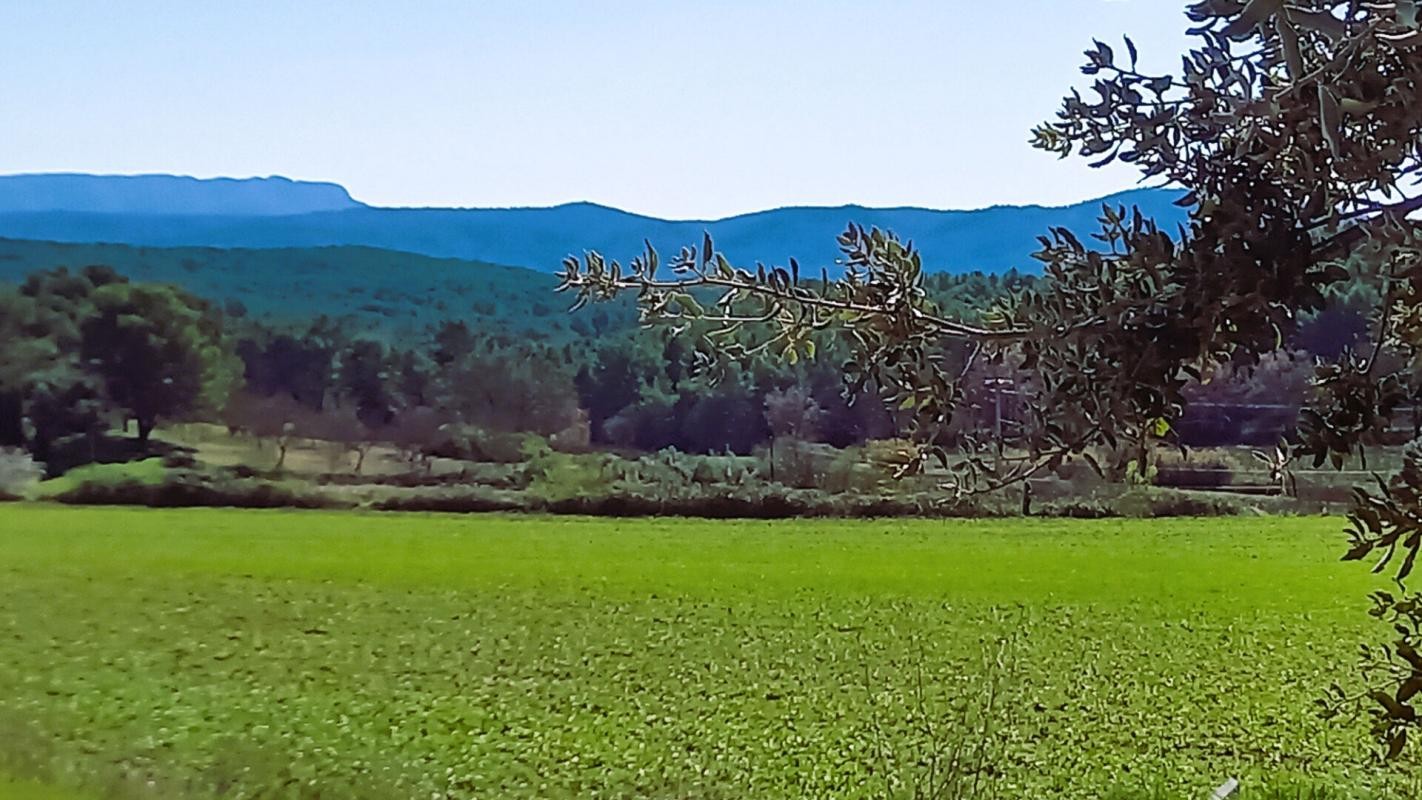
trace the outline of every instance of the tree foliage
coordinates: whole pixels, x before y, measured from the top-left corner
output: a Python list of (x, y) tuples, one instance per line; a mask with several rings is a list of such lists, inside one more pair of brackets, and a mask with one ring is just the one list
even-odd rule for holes
[(103, 379), (81, 358), (82, 325), (97, 312), (93, 297), (101, 288), (122, 280), (110, 270), (91, 267), (75, 274), (63, 269), (33, 274), (16, 290), (0, 290), (0, 444), (13, 447), (26, 446), (40, 462), (49, 461), (54, 444), (71, 436), (93, 436), (105, 425), (104, 414), (108, 406)]
[(204, 302), (170, 286), (115, 282), (99, 287), (93, 294), (94, 313), (82, 322), (82, 357), (102, 376), (108, 397), (136, 420), (140, 442), (146, 440), (159, 419), (198, 410), (221, 408), (237, 377), (236, 364), (223, 337), (220, 317)]

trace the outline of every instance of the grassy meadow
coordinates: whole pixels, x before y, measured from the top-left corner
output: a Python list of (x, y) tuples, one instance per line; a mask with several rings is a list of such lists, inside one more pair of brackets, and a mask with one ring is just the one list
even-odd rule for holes
[(1386, 637), (1361, 611), (1376, 580), (1361, 566), (1339, 564), (1341, 522), (1323, 518), (1067, 521), (825, 521), (739, 522), (58, 507), (12, 503), (0, 509), (0, 793), (20, 797), (618, 797), (719, 798), (924, 796), (960, 763), (983, 766), (981, 781), (1002, 797), (1203, 797), (1230, 775), (1243, 779), (1243, 797), (1410, 797), (1407, 765), (1383, 769), (1371, 761), (1366, 722), (1322, 722), (1314, 705), (1335, 678), (1352, 679), (1358, 643)]

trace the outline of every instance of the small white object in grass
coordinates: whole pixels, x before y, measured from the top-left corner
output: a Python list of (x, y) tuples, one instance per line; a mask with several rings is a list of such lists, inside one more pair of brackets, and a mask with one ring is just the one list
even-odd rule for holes
[(1212, 795), (1212, 800), (1225, 800), (1231, 796), (1239, 787), (1239, 781), (1231, 777), (1223, 784), (1215, 789)]

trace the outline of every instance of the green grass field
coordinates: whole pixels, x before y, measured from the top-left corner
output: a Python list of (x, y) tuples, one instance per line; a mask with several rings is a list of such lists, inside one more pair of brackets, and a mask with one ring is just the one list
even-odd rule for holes
[[(1204, 797), (1227, 776), (1241, 776), (1247, 797), (1405, 797), (1406, 774), (1371, 763), (1366, 724), (1318, 720), (1313, 703), (1336, 678), (1352, 679), (1357, 644), (1387, 635), (1362, 613), (1376, 580), (1361, 566), (1339, 564), (1341, 522), (1318, 518), (1163, 521), (766, 522), (640, 521), (205, 510), (76, 509), (16, 504), (0, 506), (0, 771), (103, 797), (653, 797), (670, 798), (877, 797), (892, 783), (908, 797), (939, 754), (964, 741), (990, 741), (991, 782), (1000, 797)], [(998, 699), (986, 724), (980, 712), (990, 694)], [(985, 669), (984, 652), (1001, 656), (1001, 668)]]

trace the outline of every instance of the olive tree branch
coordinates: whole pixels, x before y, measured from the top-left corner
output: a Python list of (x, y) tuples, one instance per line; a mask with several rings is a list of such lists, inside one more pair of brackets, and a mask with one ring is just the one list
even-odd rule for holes
[[(684, 293), (705, 288), (725, 289), (736, 299), (755, 297), (801, 306), (815, 314), (826, 312), (848, 312), (864, 316), (905, 316), (927, 331), (950, 337), (988, 343), (1018, 341), (1035, 333), (1027, 328), (990, 328), (945, 318), (913, 305), (874, 305), (836, 298), (828, 294), (795, 285), (781, 285), (756, 279), (743, 269), (729, 277), (697, 271), (685, 277), (667, 280), (654, 279), (643, 270), (622, 274), (618, 262), (605, 262), (598, 253), (589, 253), (579, 264), (574, 258), (566, 261), (559, 291), (573, 291), (593, 299), (607, 299), (623, 293), (635, 293), (639, 295)], [(694, 311), (689, 305), (657, 316), (660, 321), (689, 320), (727, 324), (741, 324), (773, 321), (778, 315), (778, 309), (759, 315), (717, 315)], [(829, 321), (816, 319), (813, 323), (820, 325)]]

